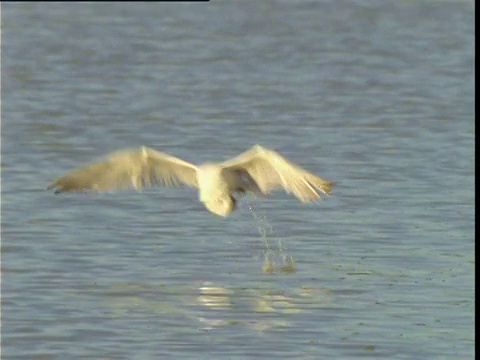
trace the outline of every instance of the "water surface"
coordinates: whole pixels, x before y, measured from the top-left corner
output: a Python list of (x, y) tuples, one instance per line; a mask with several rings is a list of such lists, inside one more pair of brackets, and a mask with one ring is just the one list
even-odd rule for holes
[[(205, 3), (101, 3), (83, 4), (31, 3), (2, 3), (2, 354), (5, 359), (302, 358), (470, 359), (474, 350), (474, 178), (473, 1), (375, 1), (351, 2), (323, 1), (217, 2)], [(224, 219), (205, 211), (194, 190), (157, 188), (135, 193), (54, 195), (44, 190), (50, 181), (69, 169), (119, 148), (147, 145), (194, 162), (227, 159), (257, 143), (274, 148), (318, 175), (338, 182), (331, 196), (316, 204), (303, 204), (280, 192), (266, 199), (242, 199), (239, 211)]]

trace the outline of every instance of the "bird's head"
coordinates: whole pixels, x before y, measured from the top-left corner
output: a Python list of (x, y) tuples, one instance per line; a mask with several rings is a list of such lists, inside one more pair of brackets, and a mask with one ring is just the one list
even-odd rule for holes
[(232, 196), (224, 196), (216, 198), (215, 199), (205, 203), (206, 208), (211, 212), (217, 215), (224, 217), (228, 215), (236, 209), (237, 205), (236, 199)]

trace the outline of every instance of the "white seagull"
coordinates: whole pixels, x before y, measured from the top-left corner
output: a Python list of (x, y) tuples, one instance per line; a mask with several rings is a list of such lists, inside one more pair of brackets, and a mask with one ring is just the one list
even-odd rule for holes
[(47, 189), (56, 188), (55, 194), (68, 191), (105, 191), (128, 188), (140, 189), (158, 184), (173, 186), (183, 183), (199, 189), (199, 199), (211, 213), (221, 216), (226, 216), (235, 210), (237, 201), (232, 194), (249, 192), (265, 195), (274, 190), (283, 188), (287, 193), (291, 193), (302, 202), (308, 202), (320, 198), (319, 191), (328, 194), (333, 186), (332, 182), (323, 179), (303, 169), (272, 150), (259, 145), (255, 145), (238, 156), (224, 162), (206, 163), (197, 166), (180, 159), (144, 146), (138, 148), (121, 150), (108, 154), (102, 159), (75, 169), (52, 182)]

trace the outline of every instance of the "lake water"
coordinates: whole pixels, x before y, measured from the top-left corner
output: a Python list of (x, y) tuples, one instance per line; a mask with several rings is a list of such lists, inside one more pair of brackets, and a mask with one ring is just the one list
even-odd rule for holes
[[(262, 1), (240, 1), (200, 3), (2, 3), (1, 245), (2, 353), (4, 359), (306, 358), (311, 359), (384, 358), (389, 359), (469, 359), (474, 357), (474, 217), (474, 1)], [(318, 175), (338, 182), (333, 192), (318, 203), (304, 204), (280, 191), (264, 199), (242, 198), (239, 210), (225, 219), (205, 211), (194, 190), (157, 187), (140, 192), (54, 195), (44, 188), (58, 175), (111, 151), (144, 144), (194, 162), (228, 159), (256, 143), (273, 148)]]

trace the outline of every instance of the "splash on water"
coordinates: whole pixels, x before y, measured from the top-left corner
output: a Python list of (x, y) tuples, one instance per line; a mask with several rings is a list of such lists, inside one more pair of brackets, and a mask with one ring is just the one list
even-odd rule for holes
[[(278, 272), (287, 273), (294, 273), (296, 269), (294, 258), (286, 253), (286, 247), (282, 244), (282, 239), (276, 236), (272, 226), (265, 216), (259, 216), (255, 210), (254, 210), (251, 202), (248, 203), (248, 208), (253, 217), (264, 245), (263, 256), (264, 254), (264, 263), (261, 270), (265, 273), (274, 273)], [(278, 247), (271, 248), (269, 241), (273, 237)]]

